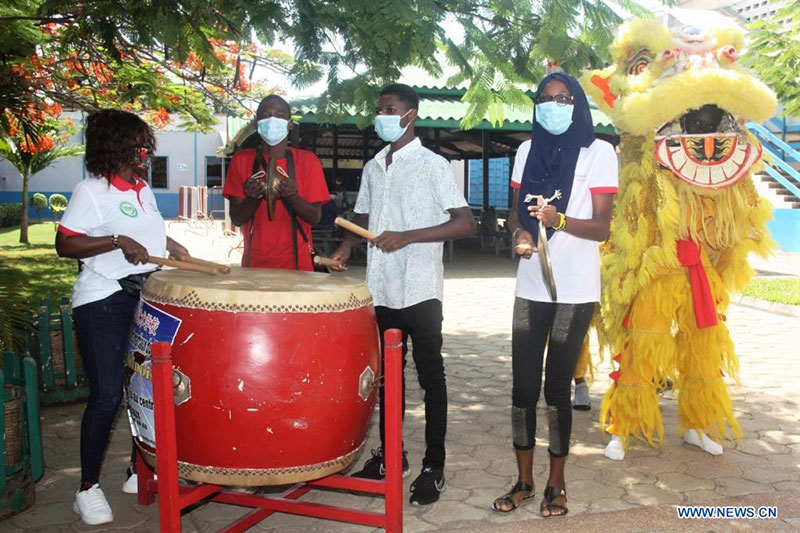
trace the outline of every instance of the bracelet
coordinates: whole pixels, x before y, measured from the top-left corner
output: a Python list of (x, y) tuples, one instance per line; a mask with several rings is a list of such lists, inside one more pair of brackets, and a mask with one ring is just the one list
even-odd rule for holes
[(559, 215), (559, 221), (557, 225), (553, 226), (554, 231), (561, 231), (565, 229), (566, 227), (566, 218), (565, 214), (558, 212), (560, 213), (556, 213)]
[(517, 232), (523, 229), (522, 227), (517, 227), (512, 233), (512, 241), (515, 241), (515, 237)]
[(111, 236), (111, 240), (112, 246), (114, 249), (118, 248), (119, 244), (119, 236), (118, 234), (114, 234)]

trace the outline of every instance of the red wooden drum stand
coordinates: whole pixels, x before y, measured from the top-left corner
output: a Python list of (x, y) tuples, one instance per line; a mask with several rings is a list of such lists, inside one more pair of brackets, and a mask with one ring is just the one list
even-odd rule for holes
[[(181, 532), (181, 510), (205, 499), (252, 508), (251, 512), (233, 522), (222, 531), (231, 532), (245, 531), (276, 512), (288, 513), (383, 528), (392, 533), (400, 533), (402, 529), (402, 364), (401, 331), (394, 329), (385, 332), (385, 350), (384, 385), (386, 389), (386, 437), (385, 447), (386, 475), (383, 481), (360, 479), (336, 474), (298, 484), (279, 496), (248, 494), (228, 491), (224, 486), (206, 483), (189, 486), (179, 484), (175, 417), (173, 371), (170, 344), (165, 342), (154, 343), (151, 349), (155, 431), (158, 436), (158, 445), (155, 451), (158, 480), (154, 480), (154, 472), (144, 460), (139, 449), (137, 453), (138, 499), (141, 505), (153, 504), (159, 492), (159, 522), (161, 532)], [(314, 488), (329, 488), (385, 495), (384, 513), (316, 503), (296, 501)]]

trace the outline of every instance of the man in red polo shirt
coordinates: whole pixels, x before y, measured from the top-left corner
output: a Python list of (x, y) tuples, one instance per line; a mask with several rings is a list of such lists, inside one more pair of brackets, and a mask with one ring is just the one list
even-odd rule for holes
[[(234, 155), (230, 164), (223, 190), (224, 196), (230, 200), (230, 213), (232, 222), (244, 230), (244, 252), (241, 266), (250, 267), (307, 270), (313, 271), (311, 229), (320, 220), (322, 204), (331, 200), (319, 159), (312, 152), (287, 146), (291, 112), (289, 104), (280, 96), (271, 95), (262, 100), (255, 114), (261, 141), (258, 149), (244, 149)], [(261, 184), (250, 177), (259, 170), (267, 172), (271, 158), (277, 159), (277, 164), (289, 177), (281, 181), (272, 219), (268, 217), (265, 195)]]

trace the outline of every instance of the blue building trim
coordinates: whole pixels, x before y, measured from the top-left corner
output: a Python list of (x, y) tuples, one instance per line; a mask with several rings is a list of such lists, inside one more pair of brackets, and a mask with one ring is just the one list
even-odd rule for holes
[(800, 252), (800, 210), (794, 209), (775, 209), (773, 212), (773, 220), (768, 223), (768, 227), (773, 239), (778, 243), (780, 250), (788, 252)]
[[(178, 214), (179, 197), (177, 193), (159, 193), (157, 188), (154, 193), (160, 211), (164, 218), (177, 218)], [(21, 203), (21, 191), (0, 191), (0, 204), (15, 203)], [(62, 194), (69, 200), (71, 196), (71, 191), (34, 191), (40, 192), (49, 198), (51, 194), (58, 193)], [(52, 220), (53, 215), (49, 208), (41, 212), (42, 220)], [(36, 211), (33, 207), (29, 205), (28, 214), (30, 220), (38, 220), (38, 216)], [(34, 194), (31, 191), (30, 195)]]

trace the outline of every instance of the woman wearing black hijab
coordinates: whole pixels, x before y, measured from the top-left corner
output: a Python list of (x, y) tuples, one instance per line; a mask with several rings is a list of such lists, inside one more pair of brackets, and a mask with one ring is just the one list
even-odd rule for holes
[[(597, 243), (608, 237), (613, 198), (617, 190), (618, 162), (612, 145), (595, 138), (588, 101), (578, 82), (564, 73), (553, 73), (543, 79), (536, 93), (532, 137), (519, 147), (512, 179), (515, 190), (509, 225), (513, 233), (516, 249), (521, 256), (518, 270), (512, 332), (512, 433), (518, 468), (518, 480), (509, 492), (494, 501), (491, 508), (499, 512), (509, 512), (534, 495), (532, 468), (536, 426), (536, 406), (540, 393), (544, 366), (549, 441), (550, 471), (541, 505), (542, 517), (559, 516), (567, 513), (564, 471), (571, 433), (572, 413), (570, 402), (571, 381), (582, 343), (600, 295), (599, 251)], [(556, 290), (550, 290), (537, 257), (540, 222), (545, 227)], [(542, 208), (535, 199), (554, 199)], [(544, 363), (545, 346), (549, 355)]]

